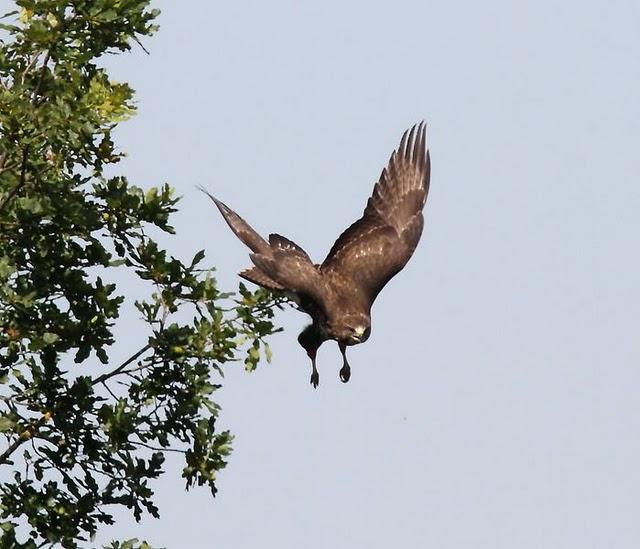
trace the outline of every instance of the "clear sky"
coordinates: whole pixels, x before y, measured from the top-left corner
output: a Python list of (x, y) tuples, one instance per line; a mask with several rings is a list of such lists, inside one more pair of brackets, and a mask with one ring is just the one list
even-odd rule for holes
[(275, 231), (292, 238), (320, 262), (339, 233), (361, 214), (374, 183), (405, 128), (422, 119), (428, 120), (433, 169), (424, 236), (409, 266), (387, 286), (374, 306), (372, 338), (350, 351), (352, 379), (346, 386), (338, 380), (341, 358), (336, 343), (325, 344), (319, 354), (320, 388), (309, 387), (310, 363), (295, 337), (308, 318), (292, 309), (278, 315), (285, 332), (273, 338), (274, 360), (251, 375), (231, 365), (220, 393), (221, 424), (236, 433), (235, 450), (219, 480), (219, 495), (214, 501), (204, 489), (184, 493), (177, 460), (156, 487), (162, 518), (137, 524), (124, 517), (99, 540), (137, 536), (166, 547), (287, 548), (319, 549), (412, 547), (506, 549), (634, 549), (640, 546), (640, 245), (640, 4), (636, 1), (495, 1), (265, 1), (210, 2), (155, 2), (163, 11), (160, 34), (145, 43), (150, 52), (110, 59), (114, 75), (137, 88), (140, 114), (121, 128), (119, 143), (131, 156), (119, 169), (140, 186), (170, 182), (185, 197), (175, 221), (179, 235), (165, 243), (180, 256), (205, 248), (223, 288), (237, 288), (237, 271), (249, 265), (247, 251), (194, 186), (205, 185), (264, 234)]

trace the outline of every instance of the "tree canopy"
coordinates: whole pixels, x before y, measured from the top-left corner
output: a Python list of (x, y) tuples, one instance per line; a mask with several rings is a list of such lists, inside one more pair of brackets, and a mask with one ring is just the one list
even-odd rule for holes
[[(171, 217), (179, 201), (168, 184), (143, 190), (122, 177), (105, 175), (124, 155), (113, 142), (113, 129), (135, 113), (132, 87), (112, 80), (100, 62), (106, 54), (125, 52), (156, 31), (154, 21), (158, 14), (147, 0), (17, 0), (16, 10), (3, 17), (0, 51), (0, 484), (0, 546), (32, 548), (53, 545), (73, 548), (92, 538), (101, 524), (112, 524), (111, 506), (127, 506), (138, 520), (144, 512), (158, 517), (151, 481), (163, 473), (164, 456), (170, 451), (183, 453), (185, 486), (206, 485), (216, 494), (216, 473), (225, 466), (232, 435), (215, 427), (219, 408), (213, 399), (227, 361), (243, 361), (248, 370), (255, 368), (262, 354), (271, 355), (265, 338), (276, 331), (272, 318), (282, 299), (265, 291), (250, 292), (241, 285), (239, 296), (220, 291), (209, 267), (203, 267), (204, 251), (196, 251), (186, 263), (174, 257), (151, 236), (161, 231), (172, 235)], [(136, 311), (141, 318), (140, 331), (117, 342), (114, 333), (122, 311)], [(128, 283), (143, 285), (147, 297), (131, 303), (121, 288)], [(131, 541), (115, 542), (110, 547), (149, 546)]]

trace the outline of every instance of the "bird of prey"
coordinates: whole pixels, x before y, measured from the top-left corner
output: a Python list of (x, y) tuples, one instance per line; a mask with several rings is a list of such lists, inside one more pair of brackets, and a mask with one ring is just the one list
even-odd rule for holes
[(422, 212), (428, 195), (430, 176), (430, 156), (426, 146), (426, 124), (422, 122), (404, 133), (398, 148), (393, 152), (377, 183), (361, 217), (341, 234), (321, 264), (315, 264), (300, 246), (279, 234), (270, 234), (268, 240), (264, 239), (234, 211), (204, 190), (214, 202), (232, 231), (253, 252), (249, 255), (254, 266), (241, 272), (241, 277), (267, 289), (283, 292), (296, 302), (299, 308), (311, 316), (312, 322), (299, 335), (298, 342), (306, 351), (312, 363), (311, 384), (316, 388), (320, 380), (315, 360), (318, 349), (325, 340), (337, 340), (343, 359), (343, 365), (339, 373), (341, 380), (346, 383), (352, 372), (346, 357), (346, 347), (366, 342), (371, 332), (371, 307), (378, 294), (390, 279), (404, 267), (414, 252), (422, 233), (424, 221)]

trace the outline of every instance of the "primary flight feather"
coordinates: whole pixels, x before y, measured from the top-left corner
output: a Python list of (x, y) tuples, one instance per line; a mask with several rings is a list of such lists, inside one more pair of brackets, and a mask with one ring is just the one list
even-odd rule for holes
[(338, 342), (343, 358), (340, 377), (343, 382), (349, 381), (351, 371), (346, 356), (346, 347), (364, 342), (368, 339), (371, 329), (370, 313), (373, 302), (386, 283), (404, 267), (414, 252), (422, 233), (424, 221), (422, 212), (428, 195), (430, 176), (430, 157), (426, 142), (426, 126), (423, 122), (406, 131), (375, 186), (362, 216), (339, 236), (321, 265), (315, 264), (301, 247), (281, 235), (271, 233), (267, 242), (236, 213), (203, 189), (214, 202), (229, 226), (239, 239), (252, 250), (250, 258), (254, 266), (241, 272), (239, 276), (268, 289), (282, 291), (291, 296), (302, 310), (311, 316), (313, 322), (304, 329), (297, 339), (312, 361), (311, 384), (317, 388), (319, 377), (316, 362), (317, 350), (324, 341), (332, 339)]

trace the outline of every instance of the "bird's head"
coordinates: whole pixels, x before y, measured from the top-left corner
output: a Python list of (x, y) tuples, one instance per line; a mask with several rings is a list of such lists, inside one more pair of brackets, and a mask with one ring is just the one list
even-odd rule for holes
[(353, 313), (340, 316), (339, 318), (327, 322), (328, 333), (329, 337), (347, 345), (354, 345), (365, 342), (369, 337), (371, 332), (370, 319), (368, 315), (361, 313)]

